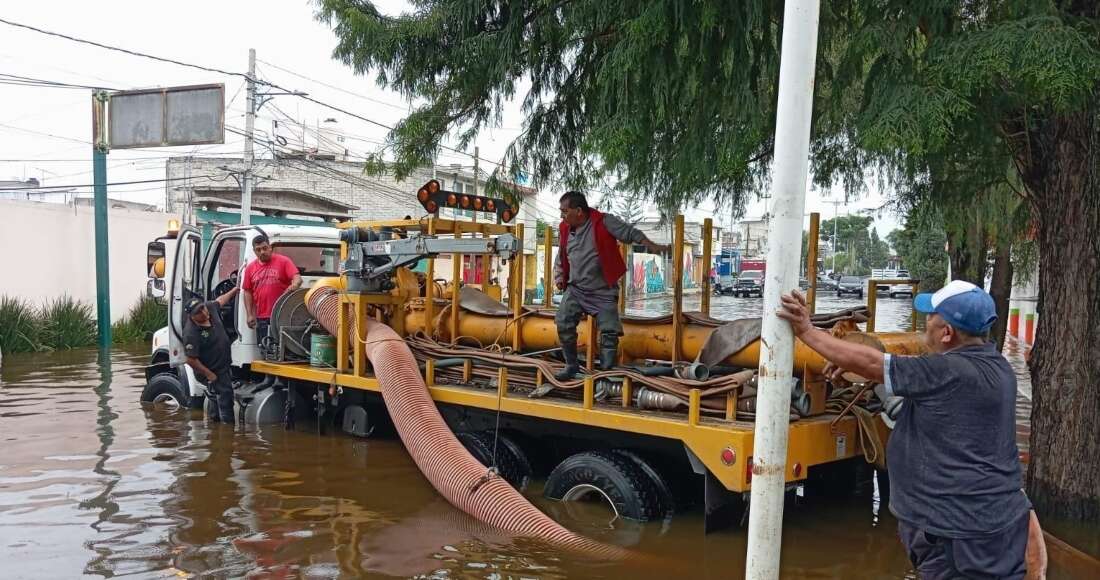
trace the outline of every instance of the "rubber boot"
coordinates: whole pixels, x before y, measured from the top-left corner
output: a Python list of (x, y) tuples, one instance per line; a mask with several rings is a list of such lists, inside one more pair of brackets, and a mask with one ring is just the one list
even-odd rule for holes
[(555, 379), (562, 381), (566, 381), (573, 380), (580, 369), (578, 363), (578, 351), (576, 342), (563, 343), (561, 349), (566, 365), (563, 370), (555, 374)]
[(604, 371), (613, 369), (616, 365), (618, 354), (618, 337), (613, 335), (601, 337), (600, 363), (599, 368)]

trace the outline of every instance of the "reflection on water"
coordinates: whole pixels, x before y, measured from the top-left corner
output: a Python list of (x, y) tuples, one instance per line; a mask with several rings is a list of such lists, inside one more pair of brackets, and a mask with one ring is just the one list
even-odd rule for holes
[[(60, 578), (80, 575), (154, 577), (297, 577), (568, 578), (670, 577), (730, 578), (743, 575), (745, 532), (740, 528), (704, 536), (699, 508), (660, 524), (607, 523), (606, 514), (591, 510), (568, 510), (531, 492), (535, 504), (584, 534), (649, 555), (674, 570), (586, 560), (546, 545), (489, 528), (450, 507), (427, 484), (396, 439), (360, 440), (336, 433), (318, 437), (307, 424), (290, 433), (279, 427), (241, 429), (205, 422), (199, 415), (142, 408), (138, 401), (147, 353), (143, 350), (116, 351), (99, 361), (94, 350), (5, 357), (0, 381), (0, 552), (5, 558), (5, 578)], [(888, 514), (877, 528), (872, 525), (869, 498), (794, 502), (785, 510), (784, 577), (901, 578), (909, 569)], [(722, 318), (759, 314), (761, 300), (720, 297), (715, 299), (713, 313)], [(900, 328), (908, 319), (907, 301), (883, 301), (879, 328)], [(646, 314), (663, 314), (657, 301), (642, 308)], [(850, 306), (849, 301), (822, 301), (825, 308)]]

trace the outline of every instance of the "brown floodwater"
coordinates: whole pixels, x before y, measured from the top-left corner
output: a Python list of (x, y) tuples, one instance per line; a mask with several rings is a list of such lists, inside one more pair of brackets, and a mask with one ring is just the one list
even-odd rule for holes
[[(138, 347), (114, 350), (104, 359), (93, 350), (6, 356), (0, 374), (0, 548), (5, 578), (68, 578), (81, 576), (153, 578), (182, 577), (334, 578), (339, 577), (510, 578), (725, 578), (743, 576), (746, 535), (743, 527), (704, 536), (701, 509), (677, 515), (671, 521), (645, 524), (608, 520), (608, 514), (596, 506), (556, 504), (542, 499), (537, 484), (526, 495), (566, 526), (602, 541), (628, 547), (640, 557), (634, 562), (600, 562), (483, 526), (442, 501), (414, 466), (397, 438), (359, 439), (340, 433), (319, 434), (306, 422), (292, 432), (279, 427), (233, 427), (207, 423), (198, 412), (145, 408), (139, 402), (148, 350)], [(870, 495), (836, 500), (794, 500), (786, 507), (783, 549), (784, 578), (910, 578), (908, 561), (895, 536), (895, 521), (886, 513), (875, 526)], [(722, 297), (715, 300), (714, 313), (724, 318), (759, 314), (760, 300)], [(883, 300), (879, 329), (898, 329), (908, 322), (908, 302)], [(1022, 382), (1020, 412), (1026, 424), (1029, 388)], [(660, 315), (662, 304), (656, 300), (641, 310)]]

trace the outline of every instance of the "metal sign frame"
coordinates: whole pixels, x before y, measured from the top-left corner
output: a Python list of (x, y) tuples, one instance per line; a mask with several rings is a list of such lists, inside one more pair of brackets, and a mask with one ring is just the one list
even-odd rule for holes
[[(220, 83), (168, 87), (110, 92), (108, 96), (107, 107), (107, 120), (104, 134), (108, 149), (120, 149), (217, 144), (225, 144), (225, 85)], [(206, 90), (217, 90), (219, 95), (217, 113), (218, 137), (214, 139), (176, 140), (169, 139), (169, 95), (173, 94)], [(113, 138), (116, 130), (115, 116), (111, 114), (112, 102), (116, 97), (132, 97), (144, 95), (160, 95), (160, 139), (116, 145)]]

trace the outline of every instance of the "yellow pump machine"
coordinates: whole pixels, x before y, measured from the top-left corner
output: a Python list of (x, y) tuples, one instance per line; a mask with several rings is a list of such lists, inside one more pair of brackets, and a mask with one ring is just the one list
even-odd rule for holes
[[(272, 359), (252, 363), (251, 372), (275, 377), (283, 388), (319, 393), (341, 412), (353, 412), (374, 423), (381, 422), (378, 392), (407, 447), (417, 435), (427, 447), (440, 433), (413, 435), (407, 431), (430, 419), (397, 418), (396, 413), (426, 412), (397, 400), (421, 380), (428, 403), (476, 460), (490, 468), (487, 479), (502, 478), (521, 491), (529, 479), (549, 473), (544, 492), (553, 499), (577, 499), (596, 490), (621, 515), (641, 520), (666, 517), (686, 503), (680, 495), (702, 496), (708, 529), (727, 523), (751, 485), (759, 320), (721, 321), (709, 317), (710, 280), (702, 280), (701, 312), (683, 312), (684, 217), (676, 216), (673, 250), (673, 313), (659, 318), (625, 316), (617, 369), (593, 373), (595, 322), (582, 323), (579, 342), (589, 371), (580, 381), (556, 382), (552, 375), (560, 367), (550, 288), (553, 227), (545, 232), (544, 305), (524, 306), (524, 223), (510, 225), (517, 212), (506, 200), (444, 191), (434, 179), (421, 187), (416, 196), (429, 215), (422, 219), (341, 223), (341, 276), (316, 282), (302, 300), (314, 318), (335, 337), (336, 354), (333, 368)], [(880, 406), (866, 383), (830, 384), (821, 373), (826, 361), (799, 342), (796, 347), (786, 479), (794, 488), (831, 465), (857, 466), (880, 461), (888, 431), (878, 416)], [(815, 323), (841, 337), (875, 346), (888, 353), (920, 353), (921, 339), (915, 332), (864, 333), (858, 324), (873, 327), (873, 309), (857, 308), (814, 317)], [(482, 285), (463, 285), (463, 255), (481, 255)], [(497, 301), (501, 289), (488, 283), (491, 258), (507, 263), (506, 302)], [(474, 210), (487, 218), (471, 222), (439, 218), (440, 207)], [(703, 264), (710, 264), (710, 219), (703, 224)], [(449, 257), (450, 280), (436, 280), (437, 260)], [(409, 448), (424, 470), (433, 451)], [(391, 370), (408, 349), (414, 369)], [(620, 479), (583, 474), (622, 471)], [(394, 341), (403, 343), (398, 353), (387, 350)], [(627, 489), (604, 489), (624, 480)], [(409, 268), (424, 259), (419, 274)]]

